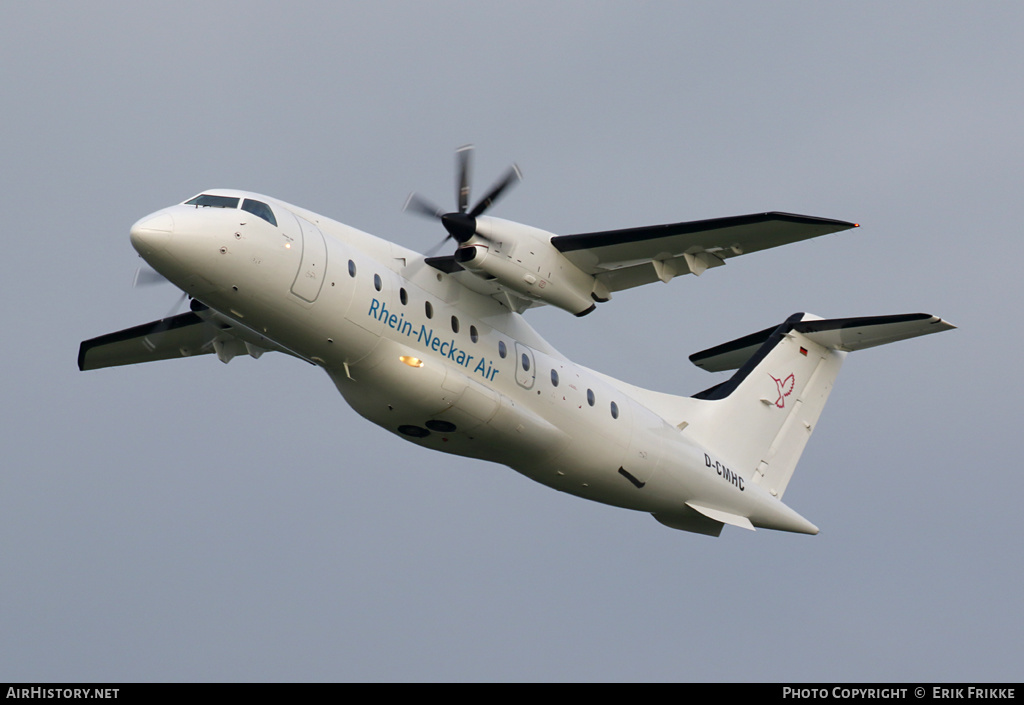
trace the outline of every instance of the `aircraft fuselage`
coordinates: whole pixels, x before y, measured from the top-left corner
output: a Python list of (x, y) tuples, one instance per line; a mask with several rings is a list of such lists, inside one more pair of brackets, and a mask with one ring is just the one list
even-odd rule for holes
[[(272, 204), (276, 225), (241, 209), (176, 205), (147, 216), (132, 228), (132, 243), (149, 264), (196, 300), (299, 357), (323, 367), (349, 404), (362, 416), (409, 441), (431, 449), (505, 464), (542, 484), (591, 500), (659, 515), (683, 512), (688, 501), (748, 518), (754, 525), (815, 534), (818, 530), (749, 479), (749, 473), (730, 467), (726, 449), (704, 447), (690, 441), (682, 430), (644, 403), (658, 396), (579, 366), (554, 350), (521, 317), (494, 298), (474, 292), (449, 275), (425, 265), (421, 255), (322, 216), (264, 196), (231, 191), (217, 191)], [(682, 410), (690, 399), (672, 397), (672, 403)]]

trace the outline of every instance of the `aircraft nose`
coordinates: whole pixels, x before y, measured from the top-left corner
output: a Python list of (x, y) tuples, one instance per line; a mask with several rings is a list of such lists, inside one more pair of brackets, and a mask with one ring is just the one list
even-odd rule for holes
[(168, 213), (156, 213), (142, 218), (133, 225), (130, 231), (130, 236), (133, 247), (143, 256), (164, 249), (169, 241), (174, 229), (174, 222), (172, 216)]

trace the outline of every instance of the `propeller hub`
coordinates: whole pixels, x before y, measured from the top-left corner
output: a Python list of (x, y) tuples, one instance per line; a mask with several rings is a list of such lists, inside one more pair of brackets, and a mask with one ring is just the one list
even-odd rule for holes
[(450, 236), (460, 244), (464, 244), (476, 234), (476, 220), (474, 217), (464, 213), (453, 212), (445, 214), (441, 216), (441, 221)]

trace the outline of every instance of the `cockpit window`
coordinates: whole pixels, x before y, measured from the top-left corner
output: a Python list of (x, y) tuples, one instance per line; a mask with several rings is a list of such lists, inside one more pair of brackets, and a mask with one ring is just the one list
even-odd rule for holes
[(242, 209), (255, 215), (265, 220), (276, 227), (277, 222), (272, 210), (267, 204), (253, 199), (245, 199), (242, 205)]
[(219, 196), (207, 194), (203, 194), (188, 201), (184, 204), (198, 207), (237, 208), (240, 199), (236, 197)]

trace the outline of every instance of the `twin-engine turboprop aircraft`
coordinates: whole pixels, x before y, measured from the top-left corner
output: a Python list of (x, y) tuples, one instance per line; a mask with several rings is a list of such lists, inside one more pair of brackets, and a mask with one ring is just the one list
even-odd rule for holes
[(214, 189), (140, 219), (131, 229), (131, 243), (150, 266), (191, 296), (191, 311), (83, 342), (78, 356), (81, 370), (213, 353), (225, 364), (237, 355), (279, 351), (323, 367), (347, 401), (365, 418), (423, 447), (505, 464), (540, 483), (587, 499), (649, 513), (669, 527), (718, 536), (724, 524), (815, 534), (818, 528), (780, 501), (847, 352), (953, 328), (938, 317), (922, 314), (824, 320), (801, 312), (761, 331), (690, 356), (695, 364), (710, 371), (737, 370), (730, 380), (687, 398), (641, 389), (575, 364), (547, 344), (521, 317), (524, 310), (547, 303), (581, 317), (620, 290), (724, 265), (732, 257), (852, 228), (854, 223), (776, 212), (595, 233), (559, 235), (484, 214), (491, 204), (521, 177), (512, 169), (470, 210), (469, 205), (470, 148), (457, 151), (457, 210), (447, 213), (414, 194), (406, 208), (439, 219), (457, 245), (453, 255), (428, 257), (274, 198), (230, 189)]

